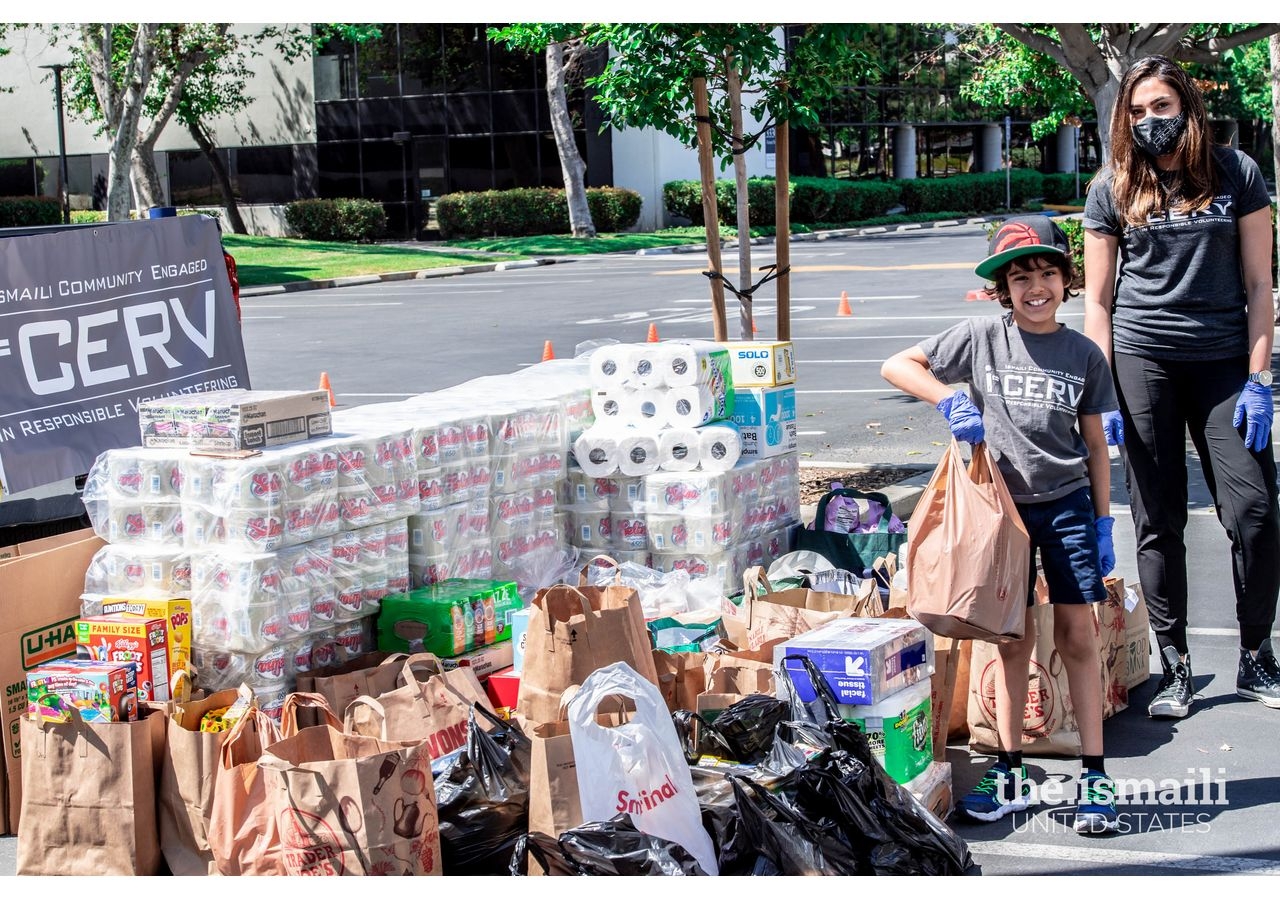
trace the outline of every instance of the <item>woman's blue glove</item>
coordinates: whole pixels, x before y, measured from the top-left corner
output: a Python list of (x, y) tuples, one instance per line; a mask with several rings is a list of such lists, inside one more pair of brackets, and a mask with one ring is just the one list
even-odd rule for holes
[(1124, 425), (1121, 413), (1117, 409), (1102, 413), (1102, 423), (1107, 445), (1118, 446), (1124, 445), (1125, 441)]
[(1104, 577), (1110, 574), (1114, 569), (1116, 562), (1113, 539), (1114, 518), (1109, 516), (1095, 518), (1095, 527), (1098, 539), (1099, 555), (1099, 562), (1101, 573)]
[(952, 434), (955, 439), (977, 445), (986, 438), (981, 414), (972, 403), (967, 394), (961, 391), (956, 392), (939, 402), (936, 407), (948, 420)]
[(1270, 438), (1274, 412), (1273, 408), (1271, 388), (1251, 381), (1247, 381), (1236, 403), (1232, 426), (1237, 428), (1248, 420), (1244, 441), (1249, 450), (1256, 452), (1263, 450)]

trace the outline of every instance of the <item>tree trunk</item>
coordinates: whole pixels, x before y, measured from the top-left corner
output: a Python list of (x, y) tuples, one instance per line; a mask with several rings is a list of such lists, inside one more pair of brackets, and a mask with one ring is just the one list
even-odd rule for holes
[(1110, 130), (1114, 107), (1119, 95), (1120, 84), (1119, 80), (1110, 80), (1093, 93), (1092, 97), (1098, 119), (1098, 134), (1103, 154), (1101, 161), (1103, 165), (1109, 160)]
[[(153, 43), (158, 27), (149, 23), (138, 26), (122, 80), (123, 92), (116, 97), (111, 71), (113, 55), (112, 25), (108, 23), (100, 26), (81, 25), (82, 47), (109, 138), (107, 212), (109, 221), (127, 221), (131, 204), (130, 172), (134, 148), (138, 140), (138, 126), (144, 98), (151, 80), (154, 57)], [(95, 27), (102, 27), (101, 36), (95, 34)]]
[(553, 42), (548, 44), (545, 52), (547, 76), (546, 90), (548, 98), (552, 128), (560, 160), (568, 207), (572, 236), (576, 238), (595, 238), (596, 232), (588, 205), (585, 184), (586, 167), (578, 150), (568, 109), (566, 90), (567, 67), (564, 59), (569, 49), (568, 42)]
[[(1280, 34), (1272, 34), (1269, 39), (1270, 78), (1272, 95), (1272, 136), (1273, 166), (1277, 185), (1280, 185)], [(1280, 226), (1275, 231), (1277, 260), (1280, 260)]]
[[(740, 75), (731, 57), (726, 55), (727, 89), (730, 113), (737, 202), (738, 257), (739, 261), (738, 286), (740, 290), (746, 290), (752, 285), (751, 242), (749, 216), (749, 198), (747, 178), (747, 166), (743, 149), (743, 124)], [(752, 340), (752, 300), (750, 296), (739, 297), (741, 340)]]
[(238, 203), (225, 164), (202, 124), (198, 122), (188, 122), (187, 129), (208, 161), (213, 171), (223, 198), (223, 204), (231, 230), (236, 234), (249, 234), (238, 207)]
[[(707, 253), (710, 270), (717, 274), (722, 272), (718, 215), (711, 132), (709, 121), (709, 101), (705, 77), (695, 77), (693, 81), (694, 107), (697, 122), (696, 129), (704, 224), (707, 241)], [(727, 341), (727, 323), (723, 283), (717, 278), (710, 279), (713, 321), (713, 339), (720, 342)]]
[(140, 213), (152, 207), (167, 205), (162, 183), (158, 171), (155, 159), (154, 145), (146, 142), (137, 142), (134, 147), (132, 161), (137, 206)]
[(790, 340), (790, 276), (787, 271), (790, 263), (789, 161), (789, 123), (785, 120), (777, 122), (775, 146), (776, 159), (775, 182), (775, 260), (779, 274), (776, 283), (776, 339), (781, 341)]

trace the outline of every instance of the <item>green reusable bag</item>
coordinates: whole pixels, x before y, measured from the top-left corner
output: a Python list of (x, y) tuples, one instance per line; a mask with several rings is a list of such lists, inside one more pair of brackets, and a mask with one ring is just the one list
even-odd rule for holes
[[(907, 537), (906, 532), (889, 532), (889, 526), (893, 513), (889, 498), (882, 492), (862, 492), (847, 488), (837, 488), (821, 496), (817, 505), (813, 529), (797, 528), (794, 549), (814, 551), (828, 559), (835, 567), (847, 570), (860, 577), (866, 577), (876, 559), (892, 553), (897, 554)], [(827, 508), (832, 499), (840, 496), (879, 502), (884, 507), (875, 532), (857, 533), (830, 532), (825, 529)]]

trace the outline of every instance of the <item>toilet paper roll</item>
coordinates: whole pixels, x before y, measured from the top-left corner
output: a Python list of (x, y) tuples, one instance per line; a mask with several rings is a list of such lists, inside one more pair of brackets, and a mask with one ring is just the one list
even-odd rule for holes
[(659, 434), (659, 469), (665, 471), (690, 471), (697, 468), (699, 463), (699, 432), (693, 428), (673, 427), (662, 430)]
[(658, 471), (660, 459), (658, 440), (655, 432), (649, 432), (636, 430), (625, 435), (618, 442), (618, 467), (622, 474), (629, 476), (642, 476), (652, 474)]
[(674, 427), (696, 427), (712, 422), (717, 418), (717, 402), (712, 390), (704, 384), (670, 388), (664, 397), (664, 414), (667, 422)]
[(633, 376), (634, 369), (633, 360), (633, 346), (624, 344), (616, 344), (599, 348), (592, 353), (590, 359), (590, 384), (597, 390), (616, 389), (627, 383)]
[(728, 471), (736, 465), (742, 453), (742, 442), (737, 428), (731, 425), (711, 425), (699, 429), (698, 450), (701, 468), (708, 471)]
[(574, 455), (578, 465), (588, 477), (599, 478), (610, 476), (618, 470), (618, 450), (620, 437), (619, 433), (594, 426), (581, 434), (574, 444)]

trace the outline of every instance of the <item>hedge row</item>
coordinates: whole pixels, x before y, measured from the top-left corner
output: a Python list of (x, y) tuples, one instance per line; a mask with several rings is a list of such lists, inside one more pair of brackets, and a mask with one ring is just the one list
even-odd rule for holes
[[(885, 215), (892, 207), (903, 206), (908, 214), (939, 212), (986, 213), (1006, 207), (1006, 180), (1003, 172), (954, 175), (948, 178), (848, 181), (797, 176), (790, 184), (791, 221), (800, 224), (856, 222)], [(1035, 197), (1050, 203), (1063, 203), (1076, 197), (1074, 173), (1044, 175), (1032, 169), (1013, 169), (1009, 178), (1010, 199), (1014, 207), (1022, 206)], [(688, 219), (694, 225), (704, 224), (699, 181), (669, 181), (663, 188), (664, 205), (670, 214)], [(751, 225), (774, 225), (775, 183), (769, 178), (748, 179), (748, 196)], [(715, 183), (720, 224), (736, 224), (736, 191), (733, 181), (721, 180)], [(1082, 190), (1089, 176), (1081, 173)]]
[[(571, 229), (565, 190), (552, 188), (524, 188), (500, 191), (450, 193), (441, 197), (436, 206), (436, 215), (442, 237), (446, 239), (460, 239), (497, 236), (508, 237), (570, 233)], [(639, 217), (642, 200), (638, 193), (623, 188), (587, 188), (587, 201), (596, 232), (605, 233), (622, 231), (634, 226)]]
[(292, 202), (285, 207), (285, 218), (290, 231), (297, 237), (310, 240), (358, 243), (371, 243), (386, 233), (387, 221), (385, 211), (381, 204), (370, 200), (350, 198), (337, 199), (311, 199)]
[(61, 220), (61, 207), (57, 198), (45, 197), (0, 197), (0, 227), (24, 227), (59, 224)]

